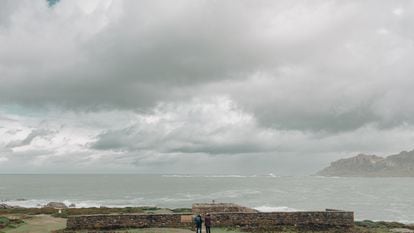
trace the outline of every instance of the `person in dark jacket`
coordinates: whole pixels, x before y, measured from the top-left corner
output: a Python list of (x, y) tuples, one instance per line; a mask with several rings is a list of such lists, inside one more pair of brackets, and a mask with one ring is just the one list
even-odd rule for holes
[(209, 213), (208, 212), (205, 218), (205, 221), (206, 233), (210, 233), (211, 221), (211, 217)]
[(197, 233), (201, 233), (202, 231), (202, 223), (203, 221), (199, 213), (194, 219), (194, 220), (196, 227), (196, 231)]

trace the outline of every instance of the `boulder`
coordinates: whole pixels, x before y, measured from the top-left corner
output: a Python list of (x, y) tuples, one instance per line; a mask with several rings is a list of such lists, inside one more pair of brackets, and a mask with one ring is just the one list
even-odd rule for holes
[(8, 205), (3, 203), (0, 203), (0, 209), (8, 209), (12, 207)]
[(50, 208), (60, 209), (64, 209), (68, 208), (64, 203), (60, 202), (49, 202), (48, 204), (43, 207)]
[(19, 208), (19, 206), (14, 206), (8, 205), (4, 203), (0, 203), (0, 209), (6, 209)]

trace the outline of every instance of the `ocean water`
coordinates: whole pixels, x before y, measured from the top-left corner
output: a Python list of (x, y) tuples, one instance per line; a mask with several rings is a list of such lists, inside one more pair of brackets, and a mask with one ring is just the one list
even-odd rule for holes
[(354, 211), (356, 220), (370, 219), (375, 220), (398, 221), (408, 223), (414, 223), (414, 178), (331, 178), (310, 176), (306, 177), (277, 177), (271, 174), (263, 176), (244, 176), (232, 175), (228, 176), (200, 175), (195, 176), (187, 175), (0, 175), (0, 202), (12, 205), (17, 205), (25, 207), (39, 207), (51, 201), (63, 202), (68, 205), (74, 203), (78, 207), (104, 206), (111, 207), (142, 206), (152, 206), (173, 208), (182, 207), (191, 208), (191, 203), (204, 202), (232, 202), (265, 211), (323, 210), (328, 208)]

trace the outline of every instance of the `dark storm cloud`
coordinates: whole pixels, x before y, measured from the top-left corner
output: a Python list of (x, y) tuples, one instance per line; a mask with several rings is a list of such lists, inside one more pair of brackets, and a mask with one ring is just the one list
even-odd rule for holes
[[(130, 151), (153, 150), (162, 153), (194, 154), (201, 153), (210, 155), (231, 154), (260, 153), (275, 150), (275, 148), (268, 145), (264, 145), (259, 141), (242, 139), (235, 142), (227, 138), (221, 141), (209, 140), (205, 139), (209, 136), (214, 138), (214, 135), (194, 135), (193, 139), (189, 137), (183, 138), (178, 135), (170, 135), (166, 137), (163, 137), (158, 140), (154, 138), (149, 141), (147, 137), (159, 136), (160, 132), (158, 134), (150, 136), (145, 133), (140, 133), (138, 129), (131, 128), (114, 131), (107, 131), (99, 135), (98, 136), (96, 141), (90, 145), (92, 149), (102, 150), (125, 151)], [(188, 130), (190, 129), (182, 128), (179, 130)]]
[[(120, 108), (148, 108), (160, 101), (181, 99), (196, 95), (198, 91), (206, 90), (206, 84), (220, 87), (208, 90), (207, 95), (230, 94), (237, 102), (256, 115), (263, 125), (287, 129), (340, 131), (353, 130), (373, 122), (385, 127), (393, 126), (412, 121), (412, 111), (407, 109), (412, 103), (411, 93), (407, 87), (414, 85), (409, 76), (414, 70), (408, 61), (413, 59), (412, 46), (413, 31), (412, 20), (413, 3), (404, 1), (383, 1), (379, 4), (373, 1), (318, 1), (310, 3), (305, 1), (258, 1), (202, 2), (180, 1), (171, 6), (152, 1), (101, 1), (88, 10), (80, 2), (76, 8), (71, 3), (61, 2), (50, 8), (43, 2), (27, 1), (23, 3), (6, 2), (1, 14), (4, 29), (1, 33), (0, 71), (3, 84), (0, 88), (0, 102), (35, 105), (51, 104), (86, 109), (99, 107)], [(255, 89), (253, 76), (262, 72), (270, 77), (265, 88), (259, 86)], [(401, 108), (391, 118), (386, 111), (387, 105), (400, 104)], [(394, 91), (402, 92), (398, 96), (389, 93)]]
[[(7, 53), (19, 54), (18, 57), (8, 56), (7, 61), (11, 63), (10, 68), (4, 71), (6, 76), (10, 76), (8, 86), (12, 87), (2, 91), (1, 99), (5, 102), (11, 102), (35, 104), (53, 103), (79, 106), (92, 105), (110, 105), (114, 107), (140, 107), (171, 96), (184, 91), (182, 87), (238, 76), (256, 69), (260, 65), (276, 64), (272, 59), (268, 59), (272, 54), (273, 48), (268, 48), (260, 42), (267, 39), (256, 33), (258, 23), (256, 17), (259, 12), (250, 13), (250, 6), (246, 4), (220, 4), (216, 3), (180, 1), (173, 6), (167, 7), (163, 4), (151, 2), (141, 2), (125, 1), (123, 5), (121, 16), (114, 18), (99, 29), (94, 28), (94, 22), (99, 27), (107, 15), (101, 15), (99, 9), (90, 15), (72, 9), (64, 16), (59, 15), (59, 7), (64, 8), (64, 3), (58, 4), (54, 10), (39, 6), (33, 10), (35, 14), (46, 14), (38, 22), (25, 24), (21, 35), (13, 31), (20, 21), (11, 26), (5, 41), (13, 44), (12, 38), (28, 44), (30, 48), (15, 47), (10, 49), (5, 48)], [(32, 15), (17, 15), (10, 16), (21, 17), (23, 22), (31, 20)], [(30, 34), (34, 27), (40, 27), (40, 34)], [(14, 94), (15, 89), (25, 89), (29, 92)], [(79, 25), (82, 21), (91, 19), (91, 25)], [(31, 41), (27, 41), (20, 36), (27, 36)], [(65, 24), (74, 19), (75, 24)], [(42, 57), (33, 56), (42, 53)], [(12, 76), (20, 76), (12, 80)], [(95, 30), (94, 34), (88, 30)]]
[(106, 166), (121, 170), (130, 164), (147, 172), (173, 164), (175, 170), (185, 169), (199, 163), (230, 162), (244, 168), (241, 163), (259, 158), (258, 167), (268, 167), (267, 163), (279, 159), (291, 162), (302, 155), (304, 168), (309, 158), (321, 161), (358, 152), (395, 152), (412, 149), (414, 118), (414, 79), (410, 78), (414, 70), (414, 1), (175, 1), (173, 5), (158, 1), (86, 0), (60, 1), (52, 6), (45, 0), (6, 1), (0, 2), (0, 150), (5, 151), (0, 163), (19, 164), (19, 158), (26, 154), (34, 164), (49, 164), (70, 162), (81, 167), (105, 171)]

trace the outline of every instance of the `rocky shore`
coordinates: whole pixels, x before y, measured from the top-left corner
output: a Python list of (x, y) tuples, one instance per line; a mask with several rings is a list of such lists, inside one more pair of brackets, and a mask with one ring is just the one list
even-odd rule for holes
[[(20, 232), (15, 230), (21, 228), (25, 230), (29, 229), (29, 232), (38, 233), (50, 232), (42, 229), (55, 229), (54, 232), (59, 233), (76, 233), (85, 232), (79, 231), (69, 231), (64, 229), (66, 224), (66, 218), (70, 216), (77, 215), (103, 214), (158, 213), (191, 213), (191, 209), (187, 208), (173, 209), (149, 207), (104, 208), (64, 208), (60, 214), (58, 210), (47, 205), (42, 208), (33, 208), (11, 207), (1, 203), (1, 206), (6, 208), (0, 208), (0, 232), (7, 233), (13, 229), (13, 232)], [(405, 224), (396, 222), (377, 222), (367, 220), (363, 221), (356, 221), (353, 227), (345, 232), (352, 233), (414, 233), (414, 225)], [(114, 233), (164, 233), (168, 232), (181, 233), (188, 233), (192, 231), (184, 229), (165, 229), (143, 228), (141, 229), (120, 229), (116, 231), (86, 231), (86, 232), (105, 233), (113, 232)], [(267, 232), (292, 233), (296, 232), (307, 233), (313, 233), (317, 232), (324, 233), (346, 233), (341, 229), (301, 229), (294, 226), (285, 226)], [(234, 227), (234, 229), (226, 228), (218, 228), (214, 229), (214, 233), (263, 232), (258, 229), (254, 231), (249, 231), (249, 229), (242, 229)], [(44, 225), (39, 230), (39, 222)]]
[(317, 173), (316, 175), (325, 176), (352, 177), (414, 177), (414, 150), (410, 151), (403, 151), (398, 154), (382, 157), (374, 155), (370, 155), (360, 154), (351, 158), (341, 159), (333, 162), (327, 167)]
[[(51, 203), (41, 208), (25, 208), (0, 204), (0, 218), (2, 222), (0, 222), (0, 232), (8, 233), (10, 229), (31, 229), (31, 223), (35, 229), (39, 226), (39, 222), (45, 224), (43, 229), (55, 229), (54, 232), (61, 233), (78, 233), (83, 232), (107, 233), (111, 232), (115, 233), (165, 233), (163, 232), (185, 233), (192, 232), (185, 229), (163, 229), (157, 230), (154, 228), (130, 229), (119, 229), (115, 231), (75, 231), (65, 230), (66, 220), (69, 216), (80, 215), (112, 214), (116, 215), (123, 214), (166, 214), (183, 213), (190, 214), (192, 210), (189, 208), (169, 209), (165, 208), (147, 207), (105, 208), (107, 207), (95, 208), (62, 208), (62, 203)], [(353, 227), (346, 229), (308, 229), (295, 226), (282, 226), (273, 230), (261, 231), (260, 227), (253, 231), (249, 229), (238, 228), (236, 225), (234, 228), (217, 228), (213, 231), (217, 233), (258, 232), (267, 232), (292, 233), (296, 232), (307, 233), (315, 232), (326, 233), (390, 233), (414, 233), (414, 225), (405, 224), (396, 222), (377, 222), (366, 220), (364, 221), (356, 221)], [(40, 233), (42, 230), (31, 230), (28, 232)], [(20, 232), (15, 230), (11, 232)]]

